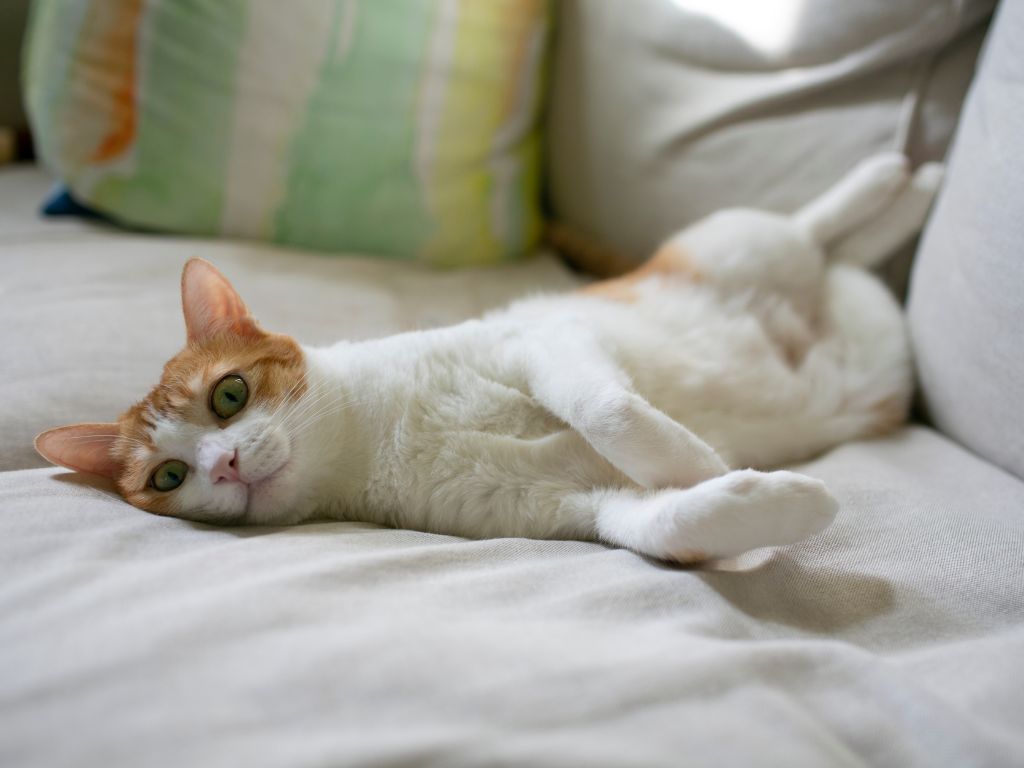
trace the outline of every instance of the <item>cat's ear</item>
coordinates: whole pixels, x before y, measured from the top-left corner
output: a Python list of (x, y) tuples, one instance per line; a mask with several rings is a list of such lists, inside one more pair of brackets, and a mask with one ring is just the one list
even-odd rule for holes
[(249, 312), (241, 298), (225, 277), (207, 261), (195, 257), (186, 263), (182, 276), (182, 302), (188, 342), (203, 342), (222, 332), (229, 331), (244, 338), (260, 339), (265, 335)]
[(114, 479), (121, 469), (121, 464), (110, 454), (110, 448), (119, 434), (118, 425), (113, 423), (86, 423), (55, 428), (39, 434), (35, 440), (35, 447), (41, 456), (52, 463), (75, 471), (88, 473)]

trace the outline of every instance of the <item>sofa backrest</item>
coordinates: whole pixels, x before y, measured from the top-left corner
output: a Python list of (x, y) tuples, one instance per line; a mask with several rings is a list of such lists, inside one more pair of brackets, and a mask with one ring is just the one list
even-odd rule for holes
[(547, 145), (550, 203), (556, 219), (583, 236), (637, 264), (671, 233), (720, 208), (740, 205), (790, 212), (824, 191), (862, 159), (883, 149), (904, 148), (915, 162), (942, 157), (953, 130), (994, 0), (906, 0), (896, 3), (851, 3), (846, 0), (760, 0), (748, 3), (707, 0), (562, 0), (558, 5)]
[(1002, 0), (951, 151), (945, 184), (927, 227), (916, 259), (909, 301), (909, 315), (922, 392), (933, 423), (971, 449), (1024, 478), (1024, 56), (1020, 55), (1024, 32), (1024, 0)]

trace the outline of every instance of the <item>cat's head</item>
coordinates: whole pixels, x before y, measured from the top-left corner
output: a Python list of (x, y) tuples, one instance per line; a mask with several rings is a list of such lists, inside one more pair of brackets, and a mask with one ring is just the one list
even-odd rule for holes
[(309, 406), (305, 355), (293, 338), (261, 330), (230, 283), (210, 263), (194, 258), (184, 268), (181, 287), (187, 338), (186, 347), (166, 364), (160, 381), (146, 397), (123, 413), (116, 423), (79, 424), (48, 430), (35, 438), (38, 453), (56, 465), (113, 479), (124, 498), (135, 506), (154, 513), (207, 522), (269, 522), (282, 519), (282, 511), (299, 506), (304, 481), (300, 472), (304, 422), (296, 417)]

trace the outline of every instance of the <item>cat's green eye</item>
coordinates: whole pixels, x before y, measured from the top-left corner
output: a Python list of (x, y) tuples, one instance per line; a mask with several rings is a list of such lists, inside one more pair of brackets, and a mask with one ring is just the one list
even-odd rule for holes
[(161, 464), (153, 473), (150, 480), (150, 484), (155, 490), (163, 492), (174, 490), (182, 484), (188, 472), (188, 468), (186, 464), (179, 460), (169, 460)]
[(245, 381), (240, 376), (232, 374), (226, 376), (219, 381), (212, 390), (210, 404), (211, 410), (221, 419), (230, 419), (244, 408), (248, 398), (248, 387)]

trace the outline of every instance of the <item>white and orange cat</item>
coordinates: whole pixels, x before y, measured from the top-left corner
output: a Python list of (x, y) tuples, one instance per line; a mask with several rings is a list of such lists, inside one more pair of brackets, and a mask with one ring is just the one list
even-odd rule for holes
[(535, 297), (462, 325), (325, 348), (305, 348), (289, 337), (262, 331), (225, 277), (203, 260), (188, 261), (181, 281), (188, 345), (167, 363), (158, 386), (112, 424), (82, 424), (50, 430), (37, 437), (38, 452), (56, 465), (113, 478), (126, 501), (154, 513), (216, 524), (290, 524), (316, 517), (356, 520), (463, 536), (594, 539), (681, 563), (735, 555), (753, 548), (794, 543), (825, 528), (837, 513), (837, 503), (819, 480), (774, 467), (808, 458), (844, 441), (891, 431), (905, 418), (912, 387), (911, 364), (901, 310), (878, 280), (864, 270), (920, 226), (939, 181), (939, 168), (927, 165), (911, 177), (901, 156), (885, 155), (866, 162), (820, 199), (790, 218), (741, 209), (718, 213), (679, 233), (637, 272), (569, 294)]

